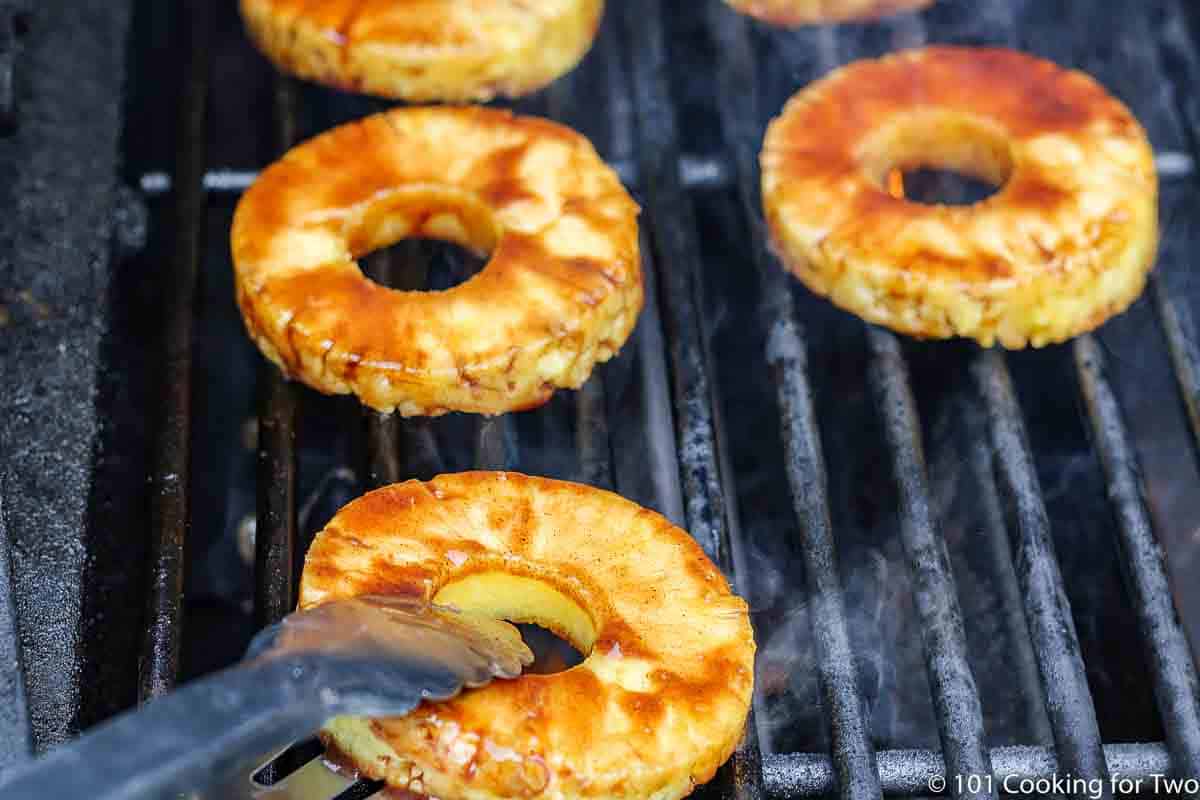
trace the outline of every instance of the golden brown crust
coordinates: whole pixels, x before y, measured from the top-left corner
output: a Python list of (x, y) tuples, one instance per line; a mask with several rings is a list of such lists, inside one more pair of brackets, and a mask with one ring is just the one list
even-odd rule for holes
[[(265, 171), (240, 201), (231, 230), (237, 297), (249, 332), (264, 354), (292, 376), (325, 393), (354, 393), (375, 409), (410, 415), (436, 415), (452, 410), (494, 414), (541, 405), (557, 387), (578, 388), (596, 364), (612, 357), (630, 334), (643, 303), (635, 203), (584, 137), (556, 123), (475, 107), (401, 108), (340, 127), (296, 148)], [(467, 282), (443, 292), (398, 292), (365, 278), (354, 259), (405, 237), (441, 238), (492, 255), (484, 270)]]
[(541, 580), (577, 603), (594, 625), (594, 641), (583, 663), (565, 672), (499, 682), (403, 718), (333, 724), (325, 733), (364, 774), (435, 796), (480, 800), (507, 797), (678, 798), (712, 777), (739, 741), (752, 694), (754, 643), (746, 606), (690, 537), (662, 517), (616, 495), (581, 485), (508, 473), (481, 472), (442, 476), (428, 483), (412, 481), (372, 492), (345, 507), (316, 538), (308, 556), (301, 585), (301, 607), (355, 595), (398, 593), (434, 599), (445, 587), (470, 576), (498, 572)]
[[(1157, 180), (1151, 147), (1133, 114), (1090, 77), (1014, 51), (985, 48), (933, 47), (848, 65), (797, 94), (769, 128), (761, 157), (764, 205), (774, 245), (786, 265), (811, 289), (866, 319), (918, 337), (964, 336), (1013, 348), (1059, 342), (1090, 329), (1123, 310), (1140, 294), (1157, 249)], [(995, 195), (973, 206), (922, 205), (891, 196), (883, 186), (885, 172), (928, 165), (968, 173), (1003, 186)]]
[(907, 11), (913, 11), (930, 6), (935, 0), (726, 0), (730, 6), (743, 13), (773, 25), (785, 27), (877, 19)]
[(590, 48), (604, 10), (602, 0), (311, 0), (239, 0), (248, 32), (261, 50), (282, 70), (336, 87), (415, 102), (450, 102), (485, 101), (497, 95), (520, 96), (542, 87), (573, 68)]

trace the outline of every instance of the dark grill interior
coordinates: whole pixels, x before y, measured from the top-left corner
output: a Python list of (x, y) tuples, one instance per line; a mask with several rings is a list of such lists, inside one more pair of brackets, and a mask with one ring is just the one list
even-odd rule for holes
[[(58, 307), (88, 310), (88, 301), (41, 285), (15, 259), (0, 276), (15, 335), (0, 343), (4, 449), (29, 439), (33, 457), (6, 455), (0, 529), (9, 539), (29, 714), (0, 715), (0, 735), (32, 724), (34, 744), (43, 749), (135, 702), (237, 659), (254, 631), (291, 610), (305, 545), (339, 506), (371, 486), (469, 468), (514, 469), (608, 487), (685, 525), (752, 603), (759, 642), (758, 696), (746, 743), (707, 789), (725, 796), (925, 794), (937, 774), (1027, 776), (1200, 775), (1200, 697), (1187, 633), (1200, 627), (1197, 551), (1200, 364), (1190, 264), (1200, 226), (1194, 159), (1200, 122), (1195, 14), (1188, 1), (942, 0), (928, 11), (875, 23), (774, 32), (716, 2), (611, 2), (598, 43), (578, 70), (513, 107), (566, 122), (587, 135), (641, 201), (648, 304), (633, 340), (578, 393), (560, 393), (543, 409), (499, 419), (391, 420), (283, 381), (246, 339), (234, 304), (227, 235), (238, 192), (289, 145), (388, 104), (279, 78), (247, 43), (232, 2), (133, 3), (124, 95), (123, 179), (136, 193), (100, 182), (95, 159), (78, 170), (115, 228), (111, 253), (102, 256), (94, 350), (95, 417), (69, 412), (90, 372), (43, 382), (37, 361)], [(1089, 71), (1134, 109), (1159, 152), (1164, 240), (1157, 275), (1131, 312), (1069, 345), (1008, 355), (962, 343), (916, 343), (864, 325), (803, 290), (768, 254), (759, 201), (757, 155), (765, 125), (795, 90), (842, 63), (928, 42), (1011, 45)], [(63, 27), (123, 38), (126, 4), (95, 2), (32, 13), (17, 54), (17, 131), (0, 162), (37, 149), (49, 99), (70, 94), (38, 83)], [(439, 243), (405, 242), (369, 258), (371, 276), (397, 288), (446, 287), (479, 266)], [(90, 481), (64, 480), (42, 491), (28, 473), (85, 458), (37, 431), (62, 431), (92, 446)], [(111, 75), (88, 80), (63, 66), (59, 82), (83, 81), (82, 111), (122, 97)], [(39, 609), (59, 602), (59, 586), (79, 607), (54, 634)], [(23, 311), (16, 293), (26, 280), (50, 312)], [(77, 494), (84, 521), (44, 521)], [(994, 796), (987, 784), (949, 785), (950, 793)], [(78, 134), (117, 119), (93, 110)], [(47, 217), (25, 213), (8, 225), (43, 226)], [(0, 690), (22, 694), (0, 663)], [(78, 64), (107, 63), (80, 45)], [(18, 186), (53, 192), (34, 175)], [(941, 197), (965, 189), (933, 180)], [(6, 68), (0, 59), (0, 125)], [(0, 604), (0, 658), (7, 618)]]

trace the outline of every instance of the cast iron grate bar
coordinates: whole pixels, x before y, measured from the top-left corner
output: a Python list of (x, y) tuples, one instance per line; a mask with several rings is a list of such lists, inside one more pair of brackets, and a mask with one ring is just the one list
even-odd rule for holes
[[(385, 416), (364, 408), (367, 417), (368, 451), (368, 480), (371, 488), (411, 478), (428, 479), (444, 471), (444, 461), (436, 436), (437, 419), (427, 417), (403, 418), (395, 414)], [(402, 240), (387, 251), (378, 253), (367, 259), (367, 272), (369, 276), (397, 290), (413, 291), (426, 289), (429, 279), (430, 261), (420, 240)]]
[(789, 483), (799, 527), (809, 603), (810, 623), (817, 648), (822, 704), (828, 719), (839, 796), (848, 800), (865, 800), (879, 796), (881, 789), (875, 751), (870, 738), (869, 722), (863, 710), (855, 660), (850, 644), (829, 508), (826, 472), (809, 381), (806, 345), (792, 309), (766, 319), (770, 329), (767, 358), (777, 390)]
[(611, 491), (614, 487), (607, 412), (607, 399), (602, 375), (596, 373), (578, 392), (576, 398), (576, 447), (579, 463), (578, 480), (586, 484)]
[[(362, 412), (365, 421), (366, 435), (366, 489), (372, 489), (400, 482), (404, 476), (401, 461), (403, 455), (400, 450), (400, 427), (404, 424), (398, 414), (382, 414), (364, 406)], [(364, 272), (370, 279), (382, 285), (392, 286), (397, 272), (406, 265), (397, 265), (388, 250), (372, 254), (366, 261)]]
[(485, 417), (480, 416), (477, 423), (474, 463), (478, 470), (505, 470), (512, 469), (517, 465), (519, 456), (515, 434), (510, 421), (503, 416)]
[[(641, 4), (627, 3), (621, 10), (624, 41), (630, 60), (641, 183), (649, 211), (649, 230), (654, 257), (644, 263), (661, 265), (659, 289), (666, 323), (677, 431), (679, 463), (688, 529), (717, 565), (721, 567), (744, 596), (746, 587), (739, 585), (728, 528), (720, 475), (709, 360), (698, 310), (703, 307), (697, 270), (702, 263), (696, 239), (696, 224), (690, 199), (684, 190), (678, 168), (679, 143), (670, 90), (661, 0)], [(740, 747), (703, 792), (718, 792), (724, 797), (761, 797), (761, 763), (754, 720), (750, 719)]]
[[(296, 504), (296, 389), (272, 363), (262, 361), (258, 368), (259, 403), (257, 483), (257, 511), (255, 525), (255, 618), (257, 627), (264, 627), (282, 619), (294, 607), (297, 529)], [(295, 143), (297, 138), (297, 86), (290, 78), (277, 77), (275, 81), (274, 101), (276, 152), (283, 153)]]
[(257, 513), (255, 523), (255, 624), (261, 628), (278, 621), (293, 609), (295, 597), (296, 535), (296, 470), (295, 449), (296, 427), (296, 389), (273, 367), (260, 369), (257, 481)]
[(799, 532), (801, 553), (804, 560), (810, 622), (817, 648), (822, 702), (829, 726), (838, 795), (847, 800), (866, 800), (880, 796), (881, 787), (868, 722), (861, 703), (857, 671), (849, 637), (830, 514), (826, 470), (808, 375), (807, 344), (795, 313), (788, 277), (772, 261), (766, 247), (765, 230), (759, 205), (756, 122), (760, 119), (754, 55), (745, 18), (720, 4), (710, 4), (708, 28), (717, 46), (718, 109), (728, 146), (732, 148), (739, 195), (752, 239), (753, 257), (762, 285), (762, 314), (768, 331), (767, 360), (776, 388), (788, 476)]
[(1027, 726), (1033, 745), (1051, 745), (1053, 737), (1045, 707), (1045, 695), (1042, 686), (1038, 663), (1025, 613), (1025, 592), (1018, 578), (1012, 551), (1012, 540), (996, 475), (994, 454), (986, 419), (981, 413), (976, 413), (977, 405), (970, 413), (968, 434), (970, 443), (968, 461), (972, 477), (978, 490), (977, 500), (985, 522), (978, 535), (995, 569), (1005, 628), (1010, 641), (1012, 669), (1018, 683)]
[[(1106, 779), (1108, 774), (1098, 724), (1069, 604), (1050, 533), (1050, 523), (1023, 421), (1003, 353), (993, 350), (982, 353), (972, 366), (989, 422), (996, 469), (1001, 488), (1013, 508), (1017, 539), (1016, 570), (1025, 600), (1026, 616), (1038, 662), (1050, 725), (1062, 768), (1073, 775), (1088, 779)], [(1105, 796), (1112, 795), (1106, 785)]]
[[(405, 480), (401, 460), (403, 456), (399, 446), (399, 428), (404, 422), (394, 414), (382, 414), (366, 408), (363, 412), (367, 434), (367, 459), (366, 488), (373, 489), (389, 485)], [(367, 274), (371, 275), (371, 270), (367, 270)]]
[[(921, 429), (906, 364), (896, 336), (873, 327), (866, 332), (873, 357), (869, 370), (890, 451), (901, 503), (901, 538), (912, 572), (914, 598), (922, 626), (926, 662), (947, 769), (955, 776), (991, 776), (992, 768), (985, 747), (981, 704), (973, 674), (966, 655), (965, 633), (945, 541), (936, 529), (921, 438)], [(962, 797), (995, 797), (995, 787), (986, 780), (975, 785), (964, 781), (953, 794)]]
[(171, 267), (165, 280), (163, 337), (165, 348), (163, 371), (164, 411), (156, 445), (154, 461), (147, 624), (139, 658), (139, 696), (144, 700), (172, 689), (178, 676), (182, 630), (185, 544), (189, 518), (189, 500), (193, 308), (202, 246), (206, 201), (202, 183), (205, 165), (206, 117), (210, 18), (208, 2), (194, 0), (177, 6), (181, 18), (176, 27), (187, 39), (187, 62), (181, 102), (175, 166), (174, 246)]
[[(1073, 775), (1058, 760), (1054, 748), (1039, 746), (1013, 746), (992, 749), (990, 753), (995, 786), (1014, 796), (1042, 796), (1044, 789), (1054, 789), (1053, 779), (1059, 778), (1058, 788), (1084, 796), (1095, 796), (1096, 783)], [(764, 785), (772, 797), (787, 798), (829, 795), (835, 790), (834, 766), (827, 757), (813, 754), (768, 755), (764, 762)], [(878, 753), (880, 780), (884, 794), (891, 796), (929, 796), (931, 783), (948, 775), (942, 754), (929, 750), (889, 750)], [(1166, 790), (1155, 781), (1169, 773), (1171, 760), (1164, 744), (1107, 744), (1103, 751), (1111, 773), (1122, 777), (1122, 785), (1135, 786), (1140, 781), (1143, 795)]]
[(1118, 543), (1123, 569), (1141, 629), (1175, 775), (1186, 778), (1200, 775), (1200, 697), (1197, 690), (1197, 674), (1189, 646), (1175, 609), (1165, 567), (1163, 553), (1154, 531), (1146, 502), (1140, 468), (1117, 399), (1106, 373), (1106, 358), (1096, 338), (1090, 334), (1077, 338), (1073, 349), (1082, 392), (1090, 418), (1093, 443), (1099, 455), (1108, 484), (1108, 492), (1118, 524)]

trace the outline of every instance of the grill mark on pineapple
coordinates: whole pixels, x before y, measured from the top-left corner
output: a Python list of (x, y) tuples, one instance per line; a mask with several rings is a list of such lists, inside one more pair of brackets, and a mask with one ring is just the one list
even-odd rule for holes
[(530, 139), (525, 139), (516, 144), (499, 150), (488, 156), (478, 168), (490, 177), (483, 182), (481, 195), (492, 208), (498, 208), (524, 201), (536, 201), (541, 198), (529, 188), (528, 181), (521, 176), (521, 166), (529, 152), (531, 144)]

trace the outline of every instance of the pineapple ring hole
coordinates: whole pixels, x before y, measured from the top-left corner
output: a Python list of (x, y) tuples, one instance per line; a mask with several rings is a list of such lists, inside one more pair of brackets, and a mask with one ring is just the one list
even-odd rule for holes
[(989, 120), (957, 112), (933, 111), (905, 115), (879, 129), (863, 143), (859, 153), (859, 161), (872, 184), (878, 189), (894, 197), (922, 204), (972, 205), (999, 191), (1011, 178), (1015, 168), (1013, 152), (1009, 137), (999, 125)]
[(362, 267), (367, 278), (380, 285), (404, 291), (444, 291), (467, 281), (485, 268), (501, 237), (501, 228), (490, 206), (472, 193), (454, 187), (416, 186), (398, 188), (375, 199), (347, 221), (344, 233), (350, 254)]
[(410, 292), (440, 292), (449, 290), (468, 281), (482, 270), (487, 262), (487, 258), (461, 245), (446, 240), (419, 238), (406, 238), (395, 244), (377, 250), (362, 262), (362, 269), (368, 280), (394, 290)]
[(470, 575), (450, 582), (434, 595), (433, 602), (515, 623), (536, 625), (564, 639), (585, 658), (592, 652), (597, 636), (596, 624), (591, 616), (574, 600), (547, 582), (534, 578), (496, 571), (489, 571)]

